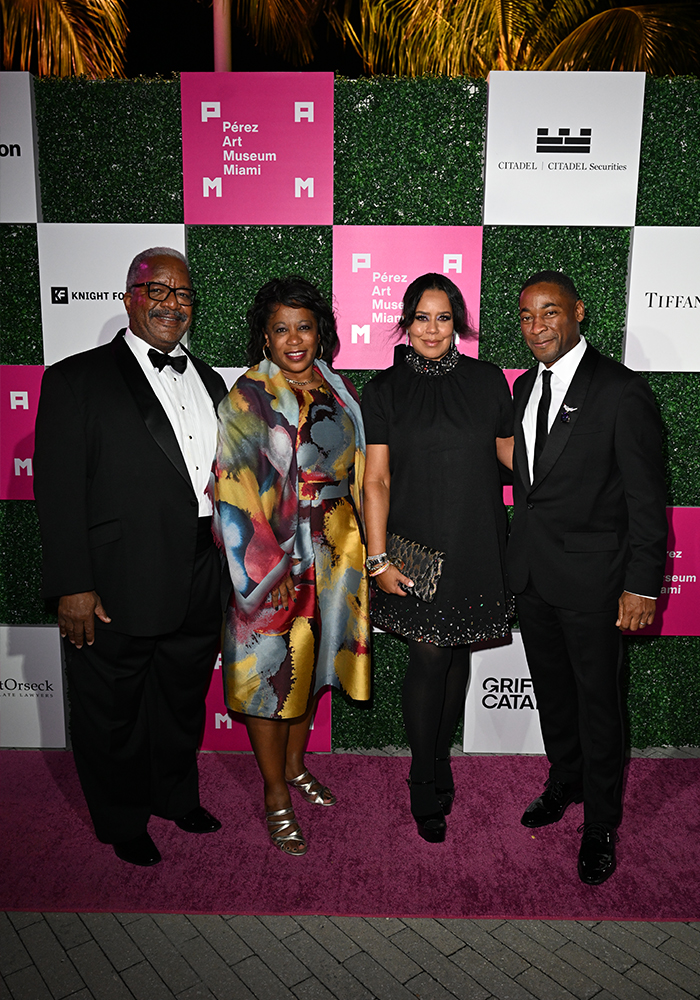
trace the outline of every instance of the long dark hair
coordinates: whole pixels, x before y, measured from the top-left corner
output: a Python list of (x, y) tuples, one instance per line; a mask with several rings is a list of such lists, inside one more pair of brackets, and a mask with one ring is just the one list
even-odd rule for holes
[(404, 333), (413, 323), (420, 300), (425, 292), (432, 289), (444, 291), (449, 300), (452, 313), (455, 333), (463, 337), (473, 336), (475, 332), (471, 324), (464, 298), (459, 288), (447, 276), (437, 273), (431, 272), (422, 275), (415, 279), (408, 287), (404, 296), (403, 309), (402, 315), (396, 326), (397, 331)]
[(301, 276), (293, 275), (288, 277), (273, 279), (260, 288), (246, 316), (250, 334), (247, 350), (247, 361), (251, 366), (259, 363), (264, 358), (265, 334), (266, 328), (271, 315), (277, 305), (308, 309), (314, 316), (318, 325), (320, 354), (327, 364), (331, 364), (334, 354), (338, 351), (339, 344), (335, 317), (331, 308), (316, 286)]

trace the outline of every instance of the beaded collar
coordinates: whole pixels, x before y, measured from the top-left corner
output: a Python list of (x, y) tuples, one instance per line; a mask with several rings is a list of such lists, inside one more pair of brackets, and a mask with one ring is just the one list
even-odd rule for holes
[(454, 369), (458, 364), (460, 357), (460, 353), (456, 347), (452, 345), (446, 354), (440, 358), (436, 360), (426, 358), (419, 354), (411, 347), (407, 347), (404, 356), (406, 361), (417, 373), (429, 376), (440, 376), (446, 374)]

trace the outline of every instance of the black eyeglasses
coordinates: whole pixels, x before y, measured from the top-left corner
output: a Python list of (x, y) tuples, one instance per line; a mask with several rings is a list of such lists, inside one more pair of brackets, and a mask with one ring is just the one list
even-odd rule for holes
[(191, 306), (194, 302), (196, 297), (196, 293), (194, 289), (183, 287), (173, 288), (165, 284), (156, 282), (142, 282), (131, 286), (132, 288), (146, 287), (148, 296), (152, 301), (165, 302), (173, 292), (178, 303), (185, 306)]

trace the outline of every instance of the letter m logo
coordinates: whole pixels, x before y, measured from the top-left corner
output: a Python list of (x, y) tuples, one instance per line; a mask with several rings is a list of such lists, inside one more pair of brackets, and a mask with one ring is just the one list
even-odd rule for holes
[(23, 468), (28, 476), (33, 476), (32, 459), (28, 458), (24, 460), (18, 458), (14, 458), (14, 472), (15, 476), (20, 476)]
[(222, 198), (222, 181), (221, 177), (211, 179), (207, 177), (203, 177), (203, 197), (208, 198), (211, 190), (214, 190), (217, 198)]
[(354, 344), (358, 343), (358, 338), (363, 338), (366, 345), (370, 344), (370, 324), (360, 325), (352, 324), (351, 329), (351, 343)]
[(295, 198), (301, 198), (302, 190), (306, 190), (308, 198), (314, 198), (314, 178), (312, 177), (305, 180), (296, 176), (295, 181)]

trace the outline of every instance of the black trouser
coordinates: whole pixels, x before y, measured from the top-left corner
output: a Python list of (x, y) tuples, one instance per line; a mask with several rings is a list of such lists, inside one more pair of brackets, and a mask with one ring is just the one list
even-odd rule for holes
[(141, 638), (98, 627), (94, 644), (77, 649), (66, 640), (71, 735), (76, 766), (98, 839), (107, 843), (128, 840), (144, 832), (151, 814), (172, 818), (182, 816), (199, 804), (196, 753), (204, 726), (206, 696), (220, 640), (221, 617), (220, 594), (221, 563), (216, 547), (210, 546), (196, 555), (190, 603), (185, 619), (176, 632)]
[(563, 782), (583, 782), (585, 822), (601, 822), (614, 827), (620, 823), (622, 809), (622, 777), (625, 753), (624, 724), (620, 681), (622, 661), (621, 633), (616, 626), (617, 607), (593, 613), (571, 611), (552, 606), (543, 600), (530, 582), (525, 591), (516, 598), (522, 636), (537, 702), (545, 748), (550, 764), (550, 779)]

